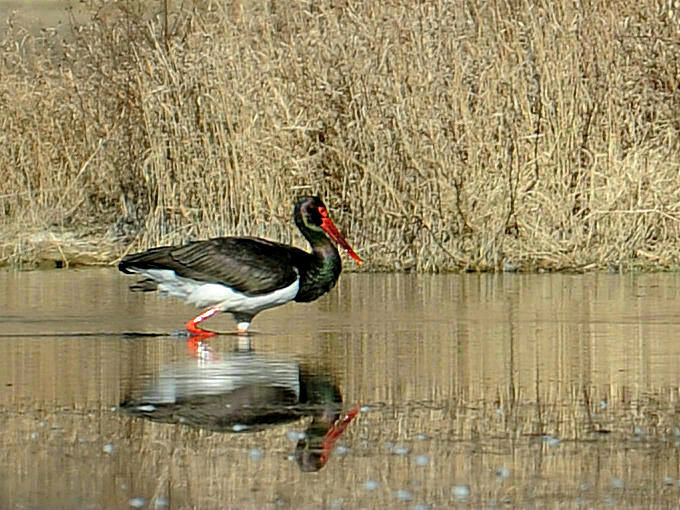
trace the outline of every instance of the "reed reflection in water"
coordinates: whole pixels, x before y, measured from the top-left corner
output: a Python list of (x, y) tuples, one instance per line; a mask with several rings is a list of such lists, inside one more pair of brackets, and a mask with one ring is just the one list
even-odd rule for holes
[[(271, 361), (280, 373), (279, 390), (295, 396), (294, 374), (318, 379), (332, 397), (326, 400), (341, 418), (360, 404), (363, 410), (345, 428), (324, 468), (312, 473), (301, 470), (295, 456), (299, 434), (309, 428), (324, 406), (289, 400), (290, 421), (272, 423), (247, 433), (225, 433), (194, 423), (159, 423), (119, 410), (119, 403), (141, 403), (157, 384), (198, 360), (185, 341), (169, 336), (135, 337), (121, 333), (169, 333), (180, 327), (190, 308), (166, 299), (129, 294), (124, 281), (112, 270), (0, 273), (0, 284), (8, 290), (0, 299), (5, 330), (0, 340), (0, 508), (125, 508), (140, 497), (148, 507), (195, 508), (410, 508), (505, 505), (521, 508), (673, 508), (680, 497), (678, 388), (680, 359), (677, 275), (436, 275), (343, 275), (337, 290), (316, 304), (288, 306), (259, 315), (251, 353), (238, 353), (235, 338), (221, 335), (210, 346), (224, 360), (253, 356), (252, 373), (262, 375)], [(215, 328), (231, 331), (230, 319), (216, 320)]]

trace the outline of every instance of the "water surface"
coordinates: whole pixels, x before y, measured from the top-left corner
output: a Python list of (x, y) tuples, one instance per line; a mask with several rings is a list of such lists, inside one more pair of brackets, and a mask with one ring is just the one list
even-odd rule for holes
[[(680, 320), (677, 313), (679, 275), (396, 275), (344, 274), (333, 293), (312, 304), (294, 304), (261, 313), (255, 320), (249, 352), (235, 335), (224, 334), (199, 347), (171, 334), (197, 311), (172, 299), (127, 291), (132, 279), (110, 269), (0, 273), (1, 356), (0, 361), (0, 509), (103, 508), (332, 508), (675, 508), (680, 500)], [(235, 330), (230, 315), (207, 320), (206, 326), (226, 333)], [(335, 425), (337, 434), (325, 453), (321, 445)], [(360, 407), (355, 419), (342, 419)]]

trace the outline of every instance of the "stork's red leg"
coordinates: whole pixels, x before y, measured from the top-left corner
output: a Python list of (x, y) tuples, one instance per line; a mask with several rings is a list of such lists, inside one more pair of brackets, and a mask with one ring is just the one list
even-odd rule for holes
[(190, 333), (191, 336), (200, 336), (205, 337), (214, 336), (216, 333), (204, 330), (197, 326), (201, 323), (201, 322), (211, 317), (221, 311), (218, 307), (212, 307), (205, 311), (186, 323), (185, 326), (186, 330)]

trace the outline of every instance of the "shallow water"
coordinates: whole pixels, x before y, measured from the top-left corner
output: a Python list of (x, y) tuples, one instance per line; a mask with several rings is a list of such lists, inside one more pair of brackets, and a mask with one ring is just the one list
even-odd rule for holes
[[(225, 334), (198, 345), (171, 334), (197, 311), (170, 298), (128, 292), (132, 280), (111, 269), (0, 273), (0, 317), (4, 325), (0, 340), (0, 509), (113, 508), (330, 508), (675, 508), (680, 500), (680, 319), (677, 313), (680, 276), (672, 274), (638, 275), (396, 275), (344, 274), (333, 293), (310, 305), (294, 304), (261, 313), (254, 321), (250, 350), (235, 335)], [(230, 316), (210, 318), (205, 327), (230, 333), (234, 328)], [(331, 429), (339, 437), (324, 443)], [(362, 407), (353, 420), (344, 416)]]

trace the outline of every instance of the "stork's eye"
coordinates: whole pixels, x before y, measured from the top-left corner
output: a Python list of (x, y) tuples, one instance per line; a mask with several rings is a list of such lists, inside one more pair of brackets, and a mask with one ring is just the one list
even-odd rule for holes
[(320, 226), (322, 222), (322, 216), (319, 210), (320, 208), (316, 206), (311, 202), (304, 207), (303, 216), (307, 224), (311, 226)]
[(319, 226), (322, 224), (323, 214), (321, 210), (322, 209), (324, 209), (320, 207), (312, 207), (314, 208), (310, 208), (310, 220), (312, 224)]

